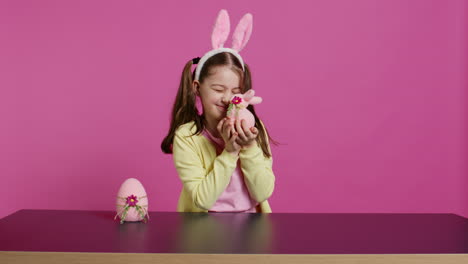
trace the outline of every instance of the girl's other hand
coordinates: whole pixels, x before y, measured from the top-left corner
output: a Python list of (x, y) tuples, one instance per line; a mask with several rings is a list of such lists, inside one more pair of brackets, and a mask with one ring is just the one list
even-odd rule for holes
[(237, 136), (236, 143), (238, 144), (243, 148), (247, 148), (255, 145), (256, 143), (256, 139), (258, 135), (258, 131), (256, 127), (247, 128), (245, 120), (242, 119), (240, 122), (240, 120), (236, 120), (235, 125), (235, 130), (238, 134), (238, 138)]
[(238, 137), (238, 133), (235, 131), (234, 126), (230, 123), (230, 119), (229, 117), (225, 117), (218, 123), (217, 128), (218, 131), (223, 139), (225, 143), (225, 150), (231, 154), (237, 156), (241, 148), (241, 144), (240, 146), (236, 141)]

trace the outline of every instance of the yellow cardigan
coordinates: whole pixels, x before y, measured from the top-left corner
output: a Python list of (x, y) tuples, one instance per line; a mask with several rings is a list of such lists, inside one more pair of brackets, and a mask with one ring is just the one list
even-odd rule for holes
[(243, 173), (245, 183), (252, 199), (258, 202), (257, 212), (267, 213), (271, 213), (271, 209), (267, 200), (271, 196), (274, 189), (275, 177), (272, 170), (272, 157), (268, 158), (264, 157), (262, 149), (256, 145), (240, 151), (238, 157), (234, 157), (225, 150), (217, 156), (215, 147), (206, 137), (201, 134), (191, 136), (196, 130), (196, 126), (194, 122), (190, 122), (180, 126), (176, 131), (173, 143), (173, 157), (176, 169), (183, 184), (183, 188), (178, 202), (177, 211), (182, 212), (207, 212), (215, 203), (218, 198), (223, 192), (229, 183), (232, 175), (237, 165), (237, 160), (241, 159), (241, 169)]

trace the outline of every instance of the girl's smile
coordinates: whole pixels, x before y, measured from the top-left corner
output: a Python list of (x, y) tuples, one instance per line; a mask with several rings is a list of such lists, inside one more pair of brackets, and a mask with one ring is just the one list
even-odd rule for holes
[(227, 106), (222, 105), (221, 107), (221, 105), (217, 105), (222, 112), (226, 112), (227, 110)]

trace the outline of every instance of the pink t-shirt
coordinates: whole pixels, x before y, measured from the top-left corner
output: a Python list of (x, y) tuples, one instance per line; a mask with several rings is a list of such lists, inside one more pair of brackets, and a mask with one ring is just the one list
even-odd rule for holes
[[(224, 191), (217, 200), (209, 212), (256, 212), (256, 206), (259, 204), (251, 198), (246, 185), (244, 181), (244, 176), (241, 169), (240, 164), (240, 160), (238, 160), (236, 168), (231, 177), (230, 182)], [(212, 142), (213, 142), (216, 148), (217, 155), (221, 154), (224, 149), (224, 141), (220, 138), (216, 138), (209, 133), (206, 129), (201, 133)]]

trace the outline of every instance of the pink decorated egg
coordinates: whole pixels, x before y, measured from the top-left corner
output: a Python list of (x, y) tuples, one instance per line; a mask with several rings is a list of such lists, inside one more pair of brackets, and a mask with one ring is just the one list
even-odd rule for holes
[(116, 207), (117, 215), (121, 220), (121, 224), (125, 221), (131, 222), (145, 220), (148, 215), (148, 201), (147, 194), (141, 182), (134, 178), (129, 178), (123, 182), (117, 194)]
[(258, 104), (262, 102), (262, 98), (255, 95), (255, 90), (250, 90), (243, 94), (235, 94), (231, 99), (226, 116), (230, 118), (230, 123), (233, 124), (237, 120), (244, 120), (247, 128), (255, 127), (255, 116), (246, 108), (250, 105)]

